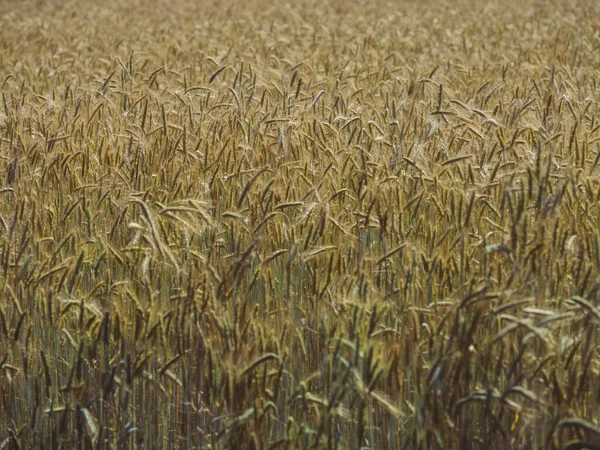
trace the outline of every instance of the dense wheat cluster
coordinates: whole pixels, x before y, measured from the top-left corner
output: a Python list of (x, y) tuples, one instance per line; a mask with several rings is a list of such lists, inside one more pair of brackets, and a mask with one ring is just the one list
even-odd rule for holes
[(600, 448), (600, 304), (600, 120), (599, 11), (594, 2), (472, 1), (404, 2), (333, 0), (168, 1), (0, 1), (0, 449), (164, 449), (385, 449)]

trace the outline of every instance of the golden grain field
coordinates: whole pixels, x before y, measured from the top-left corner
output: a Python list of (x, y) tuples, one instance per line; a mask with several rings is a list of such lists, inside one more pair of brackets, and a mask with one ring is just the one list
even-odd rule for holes
[(600, 25), (600, 7), (594, 1), (455, 1), (249, 0), (245, 2), (196, 0), (2, 0), (0, 14), (0, 449), (600, 449)]

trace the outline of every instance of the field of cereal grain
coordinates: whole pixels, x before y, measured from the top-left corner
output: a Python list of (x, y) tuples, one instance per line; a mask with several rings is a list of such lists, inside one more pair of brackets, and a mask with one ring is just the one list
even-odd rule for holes
[(592, 0), (495, 2), (469, 0), (412, 2), (331, 0), (163, 1), (20, 0), (0, 2), (0, 449), (560, 449), (600, 449), (600, 110), (600, 8)]

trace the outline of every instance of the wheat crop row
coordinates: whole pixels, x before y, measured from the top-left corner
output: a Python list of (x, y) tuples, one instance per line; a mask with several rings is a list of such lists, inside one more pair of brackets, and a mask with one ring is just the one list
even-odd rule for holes
[(411, 2), (324, 0), (223, 2), (209, 1), (25, 1), (0, 1), (0, 448), (103, 449), (165, 448), (260, 449), (517, 449), (600, 448), (600, 352), (600, 124), (596, 119), (600, 89), (598, 6), (587, 0), (571, 2), (513, 1), (500, 4), (475, 0)]

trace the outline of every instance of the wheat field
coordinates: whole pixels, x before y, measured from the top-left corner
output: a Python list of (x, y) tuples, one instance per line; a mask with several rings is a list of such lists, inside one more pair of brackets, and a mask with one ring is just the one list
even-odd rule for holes
[(594, 1), (430, 1), (272, 0), (227, 1), (3, 0), (0, 7), (0, 449), (600, 449), (600, 123), (596, 122), (600, 97), (600, 9)]

